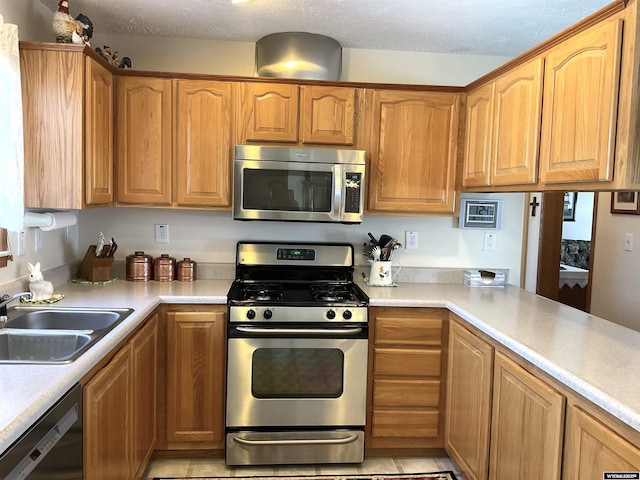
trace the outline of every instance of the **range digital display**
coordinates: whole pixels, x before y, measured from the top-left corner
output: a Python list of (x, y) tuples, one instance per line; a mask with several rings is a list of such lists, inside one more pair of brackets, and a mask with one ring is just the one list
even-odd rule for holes
[(311, 261), (316, 259), (316, 253), (315, 249), (307, 249), (285, 248), (277, 248), (277, 260), (302, 260)]

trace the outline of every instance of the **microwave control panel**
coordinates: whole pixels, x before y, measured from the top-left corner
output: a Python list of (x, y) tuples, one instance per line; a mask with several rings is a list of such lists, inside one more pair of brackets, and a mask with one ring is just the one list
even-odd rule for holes
[(346, 213), (360, 213), (360, 203), (362, 192), (362, 173), (358, 172), (345, 172), (345, 195), (344, 208)]

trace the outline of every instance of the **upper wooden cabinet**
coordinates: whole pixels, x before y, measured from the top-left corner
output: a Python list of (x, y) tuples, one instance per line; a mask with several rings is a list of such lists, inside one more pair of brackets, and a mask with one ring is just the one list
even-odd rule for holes
[(544, 81), (544, 103), (542, 117), (540, 179), (542, 183), (585, 182), (602, 182), (612, 180), (614, 165), (622, 49), (623, 19), (605, 21), (578, 34), (553, 48), (547, 53)]
[(172, 107), (171, 80), (145, 77), (119, 77), (117, 85), (117, 199), (119, 203), (134, 204), (170, 205), (172, 196), (171, 188), (172, 130)]
[(21, 42), (20, 49), (24, 135), (24, 167), (25, 207), (37, 208), (81, 209), (87, 206), (107, 206), (113, 204), (113, 116), (114, 80), (111, 71), (88, 56), (83, 47), (75, 46)]
[(364, 142), (369, 159), (368, 182), (368, 211), (372, 213), (427, 214), (454, 214), (456, 210), (455, 174), (457, 163), (458, 123), (461, 95), (457, 93), (386, 90), (368, 90), (366, 100), (365, 123), (369, 128)]
[(236, 124), (238, 144), (264, 143), (286, 143), (291, 144), (320, 145), (327, 144), (351, 146), (355, 144), (356, 88), (326, 86), (249, 82), (239, 82), (238, 111)]
[(228, 82), (189, 80), (174, 80), (145, 77), (123, 77), (118, 80), (118, 184), (117, 199), (120, 204), (221, 208), (229, 208), (231, 204), (231, 165), (233, 153), (233, 84)]
[(176, 88), (175, 111), (177, 144), (175, 150), (175, 193), (174, 204), (178, 206), (190, 206), (231, 207), (231, 167), (233, 156), (233, 84), (228, 82), (186, 80), (176, 80)]
[(515, 185), (536, 184), (538, 175), (539, 140), (542, 103), (542, 89), (543, 59), (539, 58), (522, 65), (506, 73), (495, 80), (469, 93), (467, 98), (465, 154), (463, 176), (463, 186)]

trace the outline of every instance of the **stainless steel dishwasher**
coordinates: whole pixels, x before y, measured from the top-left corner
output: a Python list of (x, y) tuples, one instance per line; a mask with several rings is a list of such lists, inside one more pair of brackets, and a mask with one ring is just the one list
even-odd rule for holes
[(82, 425), (82, 387), (77, 384), (68, 392), (36, 422), (8, 449), (0, 457), (0, 478), (6, 480), (19, 480), (23, 479), (34, 480), (46, 479), (67, 480), (81, 480), (83, 476)]

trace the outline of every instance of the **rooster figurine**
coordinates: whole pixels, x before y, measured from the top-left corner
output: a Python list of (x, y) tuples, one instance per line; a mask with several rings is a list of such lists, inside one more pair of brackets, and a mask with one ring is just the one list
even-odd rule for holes
[(53, 21), (52, 25), (53, 31), (56, 36), (56, 42), (61, 43), (66, 43), (85, 44), (88, 40), (93, 31), (93, 27), (90, 21), (87, 17), (83, 16), (82, 21), (77, 20), (72, 17), (69, 12), (69, 2), (66, 0), (60, 0), (58, 4), (58, 8), (53, 17)]

